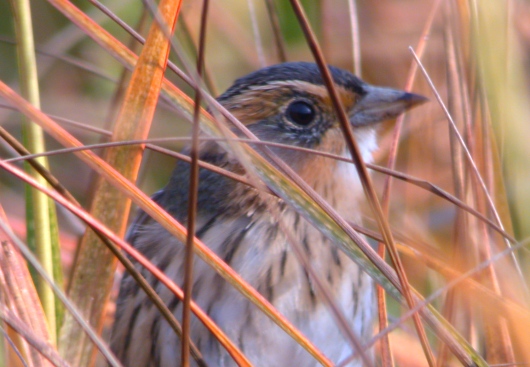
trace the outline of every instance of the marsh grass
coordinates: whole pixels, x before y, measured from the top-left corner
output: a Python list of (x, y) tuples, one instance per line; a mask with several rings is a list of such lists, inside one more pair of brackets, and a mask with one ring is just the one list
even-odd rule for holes
[[(425, 314), (415, 326), (408, 307), (388, 295), (398, 296), (394, 271), (377, 260), (369, 271), (384, 284), (379, 297), (380, 321), (375, 339), (358, 341), (366, 351), (374, 348), (378, 365), (425, 366), (428, 362), (423, 351), (432, 350), (431, 366), (470, 364), (517, 365), (530, 363), (526, 339), (530, 325), (527, 252), (529, 192), (528, 97), (525, 58), (530, 43), (527, 28), (530, 12), (526, 3), (514, 1), (392, 1), (364, 2), (323, 0), (302, 2), (327, 63), (355, 71), (370, 83), (408, 89), (428, 96), (432, 102), (382, 127), (376, 163), (400, 172), (400, 179), (375, 171), (372, 176), (385, 217), (377, 217), (367, 204), (362, 232), (381, 242), (380, 227), (390, 227), (394, 245), (411, 286), (419, 293), (411, 302)], [(150, 143), (142, 156), (141, 144), (56, 154), (38, 162), (38, 172), (51, 171), (54, 189), (71, 198), (98, 220), (79, 220), (69, 210), (85, 215), (79, 209), (58, 207), (59, 227), (55, 241), (53, 223), (48, 237), (60, 244), (60, 262), (52, 245), (41, 245), (21, 207), (36, 201), (25, 196), (24, 181), (32, 180), (16, 169), (20, 163), (2, 163), (0, 202), (5, 212), (2, 229), (9, 223), (16, 235), (51, 251), (44, 259), (55, 280), (97, 332), (89, 338), (68, 311), (63, 319), (59, 298), (53, 297), (35, 271), (32, 278), (16, 248), (20, 243), (13, 235), (2, 235), (0, 295), (4, 347), (0, 366), (37, 366), (67, 362), (76, 367), (103, 363), (101, 355), (92, 351), (96, 333), (106, 335), (112, 319), (117, 262), (113, 254), (127, 246), (116, 238), (123, 236), (132, 203), (147, 209), (185, 243), (187, 230), (151, 204), (146, 196), (166, 183), (175, 161), (151, 145), (159, 145), (178, 152), (189, 139)], [(65, 1), (52, 0), (32, 5), (39, 86), (31, 93), (39, 93), (42, 110), (57, 117), (58, 126), (1, 86), (2, 160), (29, 154), (15, 142), (22, 141), (20, 110), (46, 132), (46, 139), (36, 142), (46, 151), (105, 142), (188, 135), (194, 115), (193, 104), (202, 2), (162, 1), (167, 8), (160, 15), (170, 22), (179, 8), (173, 44), (166, 42), (167, 27), (154, 31), (151, 15), (139, 4), (104, 3), (114, 13), (148, 40), (144, 48), (115, 22), (86, 2), (80, 9)], [(204, 90), (215, 96), (239, 76), (263, 66), (286, 60), (315, 60), (289, 0), (210, 2), (204, 53)], [(287, 173), (278, 171), (247, 145), (227, 138), (226, 144), (254, 174), (248, 182), (264, 190), (266, 185), (290, 204), (294, 204), (318, 227), (334, 228), (332, 238), (340, 244), (353, 244), (357, 238), (328, 209), (320, 207)], [(1, 80), (31, 101), (23, 84), (29, 77), (23, 62), (17, 66), (13, 30), (20, 18), (0, 2)], [(329, 362), (229, 269), (220, 269), (223, 275), (325, 365)], [(203, 93), (203, 106), (214, 112), (214, 119), (202, 111), (200, 124), (210, 135), (222, 138), (231, 124), (223, 122), (212, 101)], [(428, 330), (423, 349), (417, 333), (436, 309), (449, 322)], [(169, 58), (188, 79), (168, 68), (164, 75), (141, 68), (150, 63), (165, 64), (166, 50), (172, 49)], [(218, 261), (195, 240), (196, 253), (212, 265)], [(224, 344), (241, 366), (247, 364), (244, 355), (228, 342)], [(344, 248), (353, 258), (366, 258), (354, 245)], [(49, 209), (35, 208), (36, 212), (49, 218)], [(427, 298), (433, 309), (426, 311), (421, 298)], [(440, 340), (440, 335), (455, 343), (451, 348)], [(39, 152), (38, 146), (25, 146), (30, 152)], [(86, 221), (92, 221), (90, 231), (85, 234)], [(139, 102), (138, 94), (144, 93), (149, 96)], [(390, 252), (381, 244), (379, 254)], [(65, 117), (81, 124), (65, 123)], [(139, 187), (123, 182), (123, 176)]]

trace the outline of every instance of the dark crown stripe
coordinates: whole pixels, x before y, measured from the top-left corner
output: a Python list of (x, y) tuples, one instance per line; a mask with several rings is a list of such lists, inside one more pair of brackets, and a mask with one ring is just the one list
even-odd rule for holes
[[(273, 65), (259, 70), (239, 79), (225, 92), (217, 99), (221, 102), (231, 99), (233, 97), (241, 94), (248, 90), (250, 86), (254, 87), (280, 81), (302, 81), (318, 85), (324, 85), (323, 80), (319, 69), (316, 64), (307, 62), (291, 62), (281, 64)], [(344, 70), (329, 65), (329, 68), (335, 83), (359, 95), (365, 95), (364, 87), (365, 83), (354, 75)]]

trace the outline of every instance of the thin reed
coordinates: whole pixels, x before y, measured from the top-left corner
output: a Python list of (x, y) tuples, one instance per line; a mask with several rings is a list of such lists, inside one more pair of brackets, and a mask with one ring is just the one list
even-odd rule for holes
[[(177, 158), (224, 174), (222, 169), (198, 161), (194, 150), (189, 158), (178, 153), (185, 145), (196, 146), (199, 140), (213, 139), (239, 159), (249, 174), (244, 177), (228, 172), (231, 177), (284, 200), (333, 241), (377, 281), (379, 316), (372, 340), (357, 340), (359, 353), (349, 359), (375, 354), (376, 366), (524, 365), (530, 363), (526, 339), (530, 326), (528, 237), (530, 233), (529, 149), (528, 56), (530, 48), (530, 5), (521, 1), (431, 0), (359, 2), (274, 0), (192, 1), (167, 0), (130, 4), (119, 2), (76, 4), (63, 0), (33, 3), (31, 11), (21, 0), (11, 0), (10, 6), (0, 2), (0, 183), (0, 323), (1, 329), (0, 366), (72, 366), (119, 365), (106, 347), (120, 275), (125, 270), (134, 272), (133, 262), (141, 262), (188, 305), (186, 315), (196, 314), (220, 340), (238, 365), (251, 365), (244, 353), (186, 296), (191, 288), (173, 283), (121, 239), (136, 207), (141, 207), (190, 249), (187, 265), (198, 255), (324, 365), (333, 364), (261, 296), (195, 237), (194, 219), (184, 226), (147, 198), (167, 182)], [(362, 226), (344, 221), (330, 206), (322, 202), (260, 142), (213, 100), (238, 77), (267, 65), (302, 59), (355, 71), (368, 83), (413, 91), (428, 97), (431, 102), (381, 127), (375, 166), (358, 163), (360, 174), (367, 193)], [(188, 341), (189, 317), (181, 325), (156, 295), (150, 295), (175, 332), (183, 335), (183, 348), (200, 364), (200, 350)], [(56, 287), (51, 287), (35, 270), (25, 244), (35, 245), (38, 260)], [(49, 196), (59, 202), (57, 224)], [(355, 143), (343, 127), (355, 161)], [(147, 292), (152, 291), (140, 274), (134, 274)], [(197, 181), (190, 186), (190, 198), (196, 194)], [(69, 298), (63, 315), (63, 298)], [(242, 130), (237, 137), (230, 130)], [(371, 239), (369, 245), (359, 233)], [(273, 149), (293, 149), (276, 145)]]

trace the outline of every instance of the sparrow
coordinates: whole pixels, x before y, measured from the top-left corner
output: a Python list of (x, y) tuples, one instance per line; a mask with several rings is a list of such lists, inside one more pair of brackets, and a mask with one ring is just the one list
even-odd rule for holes
[[(370, 277), (294, 209), (278, 198), (209, 170), (201, 168), (199, 172), (196, 235), (261, 294), (333, 362), (337, 364), (354, 354), (351, 345), (339, 330), (327, 305), (316, 291), (307, 271), (294, 254), (283, 227), (292, 230), (289, 238), (300, 243), (314, 270), (323, 281), (355, 334), (361, 341), (370, 339), (376, 310), (374, 283)], [(218, 98), (219, 102), (261, 140), (295, 146), (350, 157), (338, 120), (319, 69), (314, 63), (291, 62), (266, 67), (239, 79)], [(255, 366), (317, 366), (317, 361), (199, 258), (195, 258), (192, 298), (223, 330)], [(167, 367), (180, 365), (180, 340), (131, 276), (124, 274), (121, 283), (111, 341), (112, 349), (125, 366), (136, 367), (160, 366)], [(371, 86), (347, 71), (329, 66), (338, 93), (346, 112), (364, 161), (372, 162), (372, 151), (377, 149), (377, 128), (380, 122), (393, 118), (427, 99), (419, 95), (393, 89)], [(286, 163), (342, 216), (349, 221), (360, 222), (363, 190), (354, 164), (300, 151), (275, 147), (272, 151)], [(184, 245), (141, 211), (128, 232), (127, 240), (179, 285), (183, 283)], [(180, 222), (186, 224), (187, 217), (190, 168), (188, 163), (178, 162), (167, 186), (154, 195), (153, 199)], [(234, 362), (216, 339), (197, 319), (192, 317), (190, 337), (209, 366), (235, 366)], [(242, 175), (246, 172), (236, 157), (213, 140), (205, 140), (199, 146), (199, 159)], [(176, 317), (181, 320), (182, 302), (145, 270), (139, 268)], [(270, 205), (277, 205), (276, 216), (271, 214)], [(360, 359), (355, 359), (348, 366), (361, 365)]]

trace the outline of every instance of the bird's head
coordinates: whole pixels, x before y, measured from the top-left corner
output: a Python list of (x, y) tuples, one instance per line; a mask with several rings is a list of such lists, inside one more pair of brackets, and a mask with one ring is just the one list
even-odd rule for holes
[[(344, 154), (346, 147), (337, 116), (317, 64), (305, 62), (292, 62), (266, 67), (237, 80), (218, 100), (261, 140), (298, 146), (338, 154)], [(423, 96), (392, 89), (371, 86), (345, 70), (330, 67), (337, 91), (347, 114), (364, 159), (370, 160), (372, 151), (377, 147), (376, 138), (376, 128), (379, 122), (394, 118), (409, 108), (427, 101)], [(301, 154), (293, 151), (275, 150), (281, 157), (295, 169), (305, 166), (312, 158), (305, 153)]]
[[(276, 65), (261, 69), (237, 80), (228, 90), (219, 97), (218, 101), (251, 130), (260, 140), (313, 149), (318, 151), (350, 157), (339, 122), (319, 69), (314, 63), (295, 62)], [(347, 71), (330, 67), (332, 77), (365, 161), (371, 160), (373, 150), (377, 149), (376, 134), (377, 123), (395, 117), (406, 110), (425, 101), (425, 97), (392, 89), (370, 86)], [(310, 153), (306, 151), (272, 147), (271, 149), (303, 179), (342, 213), (352, 217), (350, 202), (359, 198), (362, 191), (355, 166), (349, 163)], [(254, 202), (255, 193), (245, 185), (234, 183), (230, 180), (224, 180), (226, 186), (220, 185), (219, 177), (204, 170), (200, 187), (216, 191), (216, 197), (230, 208), (244, 208)], [(236, 157), (232, 157), (219, 145), (211, 141), (205, 141), (201, 149), (202, 159), (242, 174), (244, 171)], [(175, 175), (178, 179), (171, 186), (187, 194), (186, 183), (188, 179), (187, 166), (182, 166)], [(251, 196), (243, 195), (245, 191)]]

